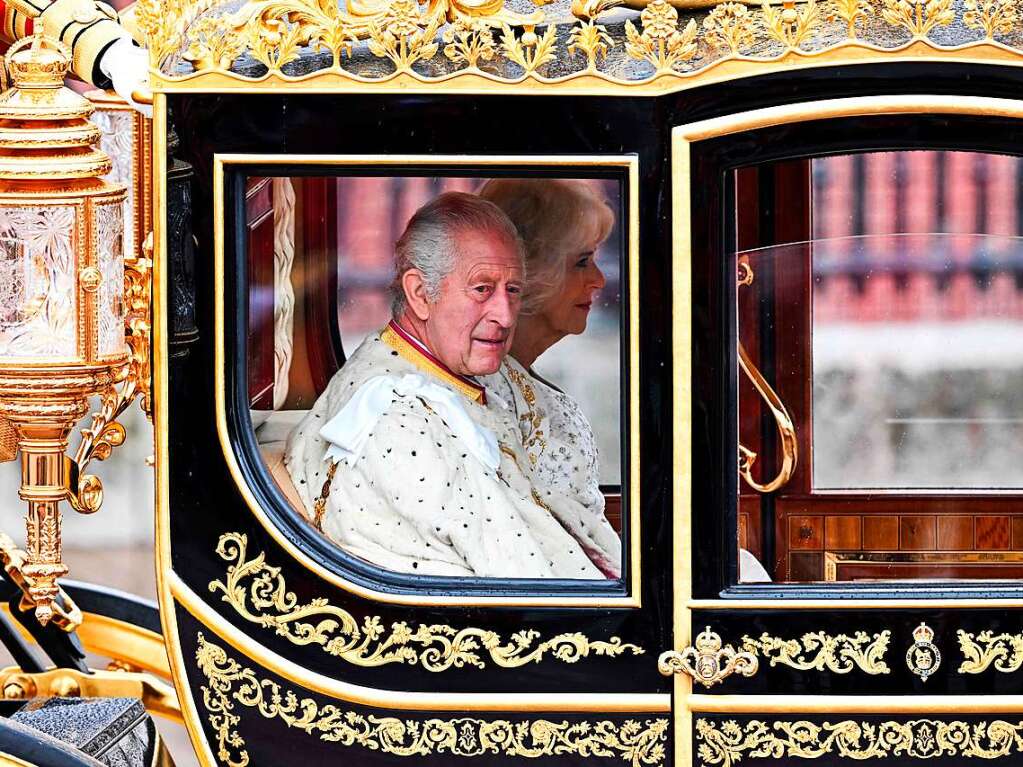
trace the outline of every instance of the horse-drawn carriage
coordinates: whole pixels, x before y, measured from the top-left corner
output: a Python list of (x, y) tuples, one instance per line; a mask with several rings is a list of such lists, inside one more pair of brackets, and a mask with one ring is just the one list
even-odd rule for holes
[[(371, 4), (268, 0), (243, 4), (140, 0), (134, 13), (152, 61), (151, 175), (135, 196), (152, 200), (152, 340), (152, 373), (159, 612), (77, 586), (81, 639), (136, 667), (169, 678), (201, 765), (287, 764), (327, 758), (358, 765), (426, 764), (835, 765), (1023, 761), (1023, 635), (1018, 617), (1023, 591), (1023, 103), (1018, 98), (1023, 26), (1014, 0), (822, 0), (774, 5), (668, 3), (387, 1)], [(604, 222), (575, 244), (582, 292), (557, 341), (526, 350), (542, 312), (524, 291), (507, 396), (495, 380), (446, 364), (440, 340), (408, 328), (418, 305), (401, 267), (417, 225), (473, 198), (504, 209), (524, 242), (526, 273), (588, 221)], [(109, 694), (113, 671), (96, 687), (58, 625), (36, 626), (28, 581), (13, 610), (42, 642), (61, 637), (49, 673), (19, 650), (21, 693), (70, 667), (42, 696)], [(536, 239), (501, 200), (539, 188), (571, 189), (600, 216), (538, 207), (552, 235)], [(522, 444), (490, 443), (456, 414), (493, 403), (515, 411)], [(588, 502), (560, 506), (558, 478), (538, 470), (555, 455), (566, 472), (587, 476)], [(135, 672), (136, 695), (152, 710), (173, 711), (170, 690)], [(538, 410), (543, 397), (581, 412), (586, 428)], [(380, 406), (339, 389), (368, 381), (390, 397)], [(81, 506), (89, 488), (73, 464), (63, 485)], [(138, 277), (141, 232), (125, 253), (129, 279)], [(488, 287), (519, 297), (518, 277)], [(50, 764), (37, 752), (17, 752), (22, 762)]]

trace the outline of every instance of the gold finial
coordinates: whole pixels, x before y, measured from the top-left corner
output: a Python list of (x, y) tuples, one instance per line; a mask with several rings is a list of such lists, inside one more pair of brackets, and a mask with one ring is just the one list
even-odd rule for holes
[(61, 88), (70, 66), (71, 53), (67, 46), (56, 40), (45, 36), (39, 31), (33, 35), (17, 42), (8, 51), (8, 66), (15, 88), (26, 88), (57, 89)]
[(70, 63), (70, 50), (60, 42), (37, 33), (16, 43), (9, 50), (7, 59), (14, 86), (0, 95), (0, 187), (5, 181), (19, 182), (26, 179), (64, 181), (98, 178), (109, 172), (112, 166), (109, 157), (98, 149), (100, 129), (88, 120), (94, 109), (89, 101), (63, 85)]

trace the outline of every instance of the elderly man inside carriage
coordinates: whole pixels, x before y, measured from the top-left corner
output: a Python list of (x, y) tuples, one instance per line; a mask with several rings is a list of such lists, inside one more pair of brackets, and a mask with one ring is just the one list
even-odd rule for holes
[(621, 576), (621, 542), (599, 508), (587, 505), (558, 485), (537, 485), (512, 405), (489, 390), (479, 379), (498, 372), (511, 346), (523, 297), (524, 249), (516, 229), (499, 207), (474, 195), (452, 192), (430, 201), (413, 216), (395, 248), (392, 319), (383, 330), (370, 334), (337, 374), (289, 438), (284, 463), (315, 526), (350, 553), (393, 571), (450, 576), (599, 579)]

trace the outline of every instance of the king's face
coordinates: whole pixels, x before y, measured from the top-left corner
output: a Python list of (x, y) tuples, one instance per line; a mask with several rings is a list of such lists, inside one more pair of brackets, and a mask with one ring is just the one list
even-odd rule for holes
[(432, 304), (426, 324), (430, 347), (434, 354), (453, 371), (462, 375), (487, 375), (497, 371), (510, 347), (521, 304), (523, 273), (522, 264), (515, 246), (499, 235), (491, 232), (464, 231), (457, 234), (458, 251), (454, 271), (444, 279), (436, 302)]

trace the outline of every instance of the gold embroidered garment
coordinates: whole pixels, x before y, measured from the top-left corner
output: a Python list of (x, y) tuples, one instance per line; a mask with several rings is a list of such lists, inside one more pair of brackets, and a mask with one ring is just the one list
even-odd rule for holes
[(488, 389), (509, 404), (527, 455), (531, 478), (536, 488), (545, 488), (574, 501), (552, 510), (566, 528), (580, 543), (591, 559), (607, 574), (617, 578), (621, 572), (622, 543), (604, 515), (604, 497), (599, 488), (599, 457), (593, 431), (589, 421), (576, 400), (533, 376), (513, 358), (507, 357), (499, 372), (482, 380)]

